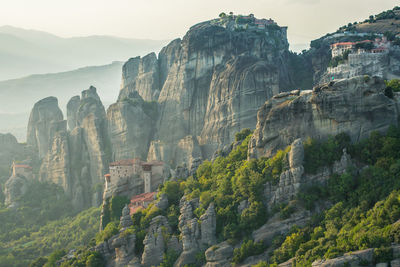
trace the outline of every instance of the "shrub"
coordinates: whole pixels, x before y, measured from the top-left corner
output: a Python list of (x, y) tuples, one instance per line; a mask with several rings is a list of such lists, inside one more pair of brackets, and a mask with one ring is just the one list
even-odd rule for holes
[(400, 92), (400, 80), (398, 79), (393, 79), (389, 81), (385, 81), (387, 88), (389, 88), (394, 92)]
[(118, 233), (119, 231), (117, 222), (111, 222), (107, 224), (107, 225), (104, 229), (104, 230), (96, 234), (96, 244), (99, 244), (107, 240)]
[(172, 250), (169, 250), (165, 253), (163, 255), (163, 260), (160, 264), (160, 267), (173, 267), (173, 266), (175, 262), (178, 258), (179, 254), (174, 250), (170, 249)]
[(245, 128), (243, 129), (239, 132), (235, 134), (235, 141), (238, 142), (238, 141), (242, 141), (253, 132), (248, 128)]
[(234, 252), (233, 261), (235, 263), (239, 263), (251, 256), (258, 255), (262, 253), (263, 253), (266, 248), (264, 244), (261, 242), (256, 243), (252, 240), (244, 240), (240, 248), (235, 248)]

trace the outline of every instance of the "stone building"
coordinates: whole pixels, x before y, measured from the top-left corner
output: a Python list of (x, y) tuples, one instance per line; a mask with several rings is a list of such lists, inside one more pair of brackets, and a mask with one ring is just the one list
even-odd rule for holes
[(117, 161), (110, 164), (110, 173), (105, 175), (105, 192), (109, 192), (113, 193), (121, 190), (125, 191), (127, 187), (131, 189), (130, 194), (128, 197), (143, 193), (147, 193), (156, 191), (159, 185), (164, 182), (166, 176), (164, 163), (159, 161), (145, 162), (138, 158), (133, 159), (129, 159)]
[(15, 176), (22, 176), (29, 179), (33, 178), (33, 176), (32, 167), (28, 165), (24, 164), (17, 164), (14, 162), (13, 161), (12, 168), (12, 175)]

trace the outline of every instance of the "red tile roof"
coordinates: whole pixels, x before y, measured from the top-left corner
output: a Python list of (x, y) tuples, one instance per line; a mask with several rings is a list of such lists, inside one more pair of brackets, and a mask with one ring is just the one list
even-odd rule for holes
[(132, 206), (128, 207), (130, 208), (130, 214), (131, 216), (135, 213), (142, 209), (144, 209), (144, 207), (140, 205), (138, 206)]
[(338, 42), (340, 43), (335, 43), (330, 46), (333, 47), (342, 46), (355, 45), (355, 43), (353, 42)]
[(131, 204), (142, 202), (150, 202), (154, 200), (154, 195), (155, 197), (156, 192), (148, 192), (150, 193), (145, 193), (134, 196), (131, 199)]
[(129, 166), (139, 163), (139, 165), (142, 161), (141, 159), (137, 158), (133, 159), (125, 159), (110, 163), (110, 166)]
[(156, 161), (146, 162), (142, 161), (140, 158), (137, 158), (133, 159), (125, 159), (110, 163), (110, 166), (130, 166), (135, 164), (144, 165), (148, 165), (159, 166), (164, 165), (164, 163), (160, 161)]
[(111, 177), (111, 175), (110, 174), (106, 174), (105, 177)]
[(15, 168), (23, 168), (32, 169), (32, 167), (28, 165), (25, 165), (22, 164), (18, 165), (14, 165)]

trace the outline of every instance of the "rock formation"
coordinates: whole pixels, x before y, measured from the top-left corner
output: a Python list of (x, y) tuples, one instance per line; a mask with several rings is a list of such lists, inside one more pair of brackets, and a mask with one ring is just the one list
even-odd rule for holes
[(130, 264), (137, 260), (135, 253), (134, 254), (135, 248), (136, 235), (125, 232), (127, 226), (132, 224), (132, 220), (129, 224), (128, 219), (129, 215), (129, 211), (126, 206), (124, 209), (123, 216), (121, 217), (120, 224), (123, 228), (121, 229), (120, 233), (112, 237), (108, 240), (96, 246), (95, 250), (101, 254), (106, 261), (108, 266), (120, 267), (125, 266), (139, 266), (141, 265)]
[(334, 82), (315, 88), (311, 91), (296, 92), (278, 94), (264, 104), (258, 112), (258, 119), (257, 126), (249, 145), (249, 151), (250, 157), (270, 156), (278, 150), (287, 146), (296, 139), (309, 137), (321, 139), (344, 132), (348, 134), (354, 142), (358, 141), (369, 136), (372, 131), (386, 131), (390, 125), (397, 125), (400, 99), (397, 95), (392, 99), (384, 95), (385, 84), (382, 78), (365, 76)]
[[(116, 104), (112, 105), (108, 111), (108, 117), (113, 147), (113, 159), (119, 159), (146, 154), (148, 160), (161, 160), (175, 167), (184, 163), (191, 169), (192, 162), (198, 159), (210, 158), (216, 150), (232, 142), (235, 133), (243, 128), (254, 128), (256, 124), (256, 111), (267, 99), (291, 86), (287, 63), (288, 47), (285, 28), (275, 27), (277, 29), (258, 34), (254, 31), (238, 32), (228, 27), (219, 26), (208, 21), (193, 26), (182, 40), (174, 40), (159, 53), (158, 57), (153, 53), (141, 58), (132, 58), (124, 65), (120, 95)], [(150, 101), (156, 101), (157, 115), (150, 120), (145, 114), (145, 107), (151, 105)], [(136, 92), (147, 102), (145, 106), (138, 104)], [(128, 147), (120, 145), (126, 141)], [(155, 126), (149, 129), (149, 125)]]
[(226, 241), (213, 246), (212, 246), (206, 250), (205, 254), (207, 263), (206, 262), (206, 267), (230, 267), (231, 265), (230, 261), (233, 256), (233, 247)]
[[(64, 125), (55, 131), (53, 126), (47, 129), (41, 125), (50, 125), (45, 123), (41, 122), (46, 116), (59, 118), (58, 113), (57, 100), (52, 98), (39, 101), (35, 106), (32, 112), (29, 129), (36, 129), (36, 132), (40, 132), (51, 133), (46, 135), (48, 148), (44, 155), (39, 177), (43, 181), (50, 181), (63, 187), (65, 192), (71, 197), (74, 205), (78, 210), (93, 205), (98, 206), (101, 202), (103, 178), (108, 171), (108, 166), (111, 150), (108, 136), (106, 115), (104, 107), (101, 102), (94, 87), (91, 87), (87, 90), (83, 90), (81, 98), (73, 97), (68, 104), (68, 117), (69, 127), (73, 129), (69, 132), (67, 131), (65, 121), (58, 122), (58, 125)], [(28, 136), (32, 135), (33, 130), (29, 130)], [(43, 108), (47, 112), (41, 115)], [(51, 105), (44, 105), (50, 101)], [(33, 140), (42, 140), (40, 139), (30, 138)], [(93, 193), (94, 187), (98, 189)], [(43, 146), (44, 142), (40, 141)], [(32, 145), (36, 144), (32, 141)]]
[(5, 198), (5, 202), (4, 204), (9, 208), (17, 208), (18, 206), (18, 199), (25, 194), (28, 189), (29, 182), (26, 177), (15, 175), (17, 176), (11, 176), (7, 181), (5, 184), (5, 188), (4, 192)]
[(34, 106), (31, 112), (28, 125), (27, 140), (27, 144), (33, 147), (34, 150), (38, 151), (39, 157), (42, 158), (46, 155), (50, 147), (50, 145), (54, 136), (57, 131), (62, 131), (66, 130), (66, 121), (63, 120), (63, 115), (61, 111), (58, 106), (58, 102), (57, 98), (53, 97), (48, 97), (37, 102)]
[(67, 122), (69, 130), (71, 130), (71, 131), (77, 126), (78, 126), (77, 118), (77, 114), (80, 104), (80, 96), (74, 96), (68, 101), (67, 106)]
[(132, 218), (131, 220), (130, 213), (128, 205), (125, 205), (122, 211), (122, 215), (120, 220), (120, 224), (121, 230), (123, 230), (133, 225)]
[(211, 246), (215, 244), (216, 242), (216, 215), (213, 202), (211, 203), (204, 214), (200, 217), (201, 225), (201, 246), (205, 247), (206, 248)]
[(119, 100), (123, 100), (125, 98), (129, 98), (129, 94), (136, 91), (140, 94), (145, 101), (157, 101), (158, 97), (160, 93), (160, 74), (158, 61), (155, 53), (151, 53), (144, 57), (143, 58), (137, 57), (129, 59), (124, 65), (122, 71), (122, 83), (121, 87), (122, 89), (119, 96)]
[(144, 251), (142, 257), (142, 262), (141, 262), (144, 267), (158, 266), (162, 261), (164, 252), (166, 249), (165, 244), (169, 241), (163, 239), (170, 234), (170, 230), (167, 218), (163, 216), (158, 216), (153, 218), (151, 222), (145, 238), (143, 242), (144, 246)]

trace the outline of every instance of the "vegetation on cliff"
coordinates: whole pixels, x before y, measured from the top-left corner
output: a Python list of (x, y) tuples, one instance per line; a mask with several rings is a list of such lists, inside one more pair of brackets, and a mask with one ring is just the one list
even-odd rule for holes
[[(342, 175), (333, 175), (326, 185), (315, 185), (302, 191), (298, 197), (308, 209), (313, 209), (315, 201), (331, 203), (332, 207), (314, 218), (307, 227), (294, 229), (285, 239), (281, 246), (273, 252), (272, 262), (280, 263), (295, 257), (296, 266), (310, 266), (313, 261), (320, 258), (331, 259), (347, 252), (370, 248), (379, 248), (376, 252), (375, 261), (378, 262), (388, 255), (379, 252), (388, 250), (392, 242), (399, 242), (399, 225), (397, 222), (400, 218), (399, 206), (400, 202), (400, 183), (398, 179), (400, 172), (400, 128), (391, 127), (386, 136), (375, 132), (369, 138), (354, 145), (344, 142), (335, 143), (330, 140), (320, 143), (323, 148), (319, 152), (315, 152), (315, 141), (305, 145), (306, 167), (310, 159), (310, 151), (315, 158), (320, 153), (330, 153), (344, 146), (360, 163), (369, 164), (360, 171), (350, 170)], [(310, 170), (326, 165), (321, 162)], [(341, 140), (345, 140), (342, 135)]]
[(34, 259), (39, 256), (45, 256), (56, 250), (64, 249), (67, 250), (80, 246), (89, 244), (98, 230), (98, 220), (100, 213), (99, 208), (92, 208), (77, 214), (74, 213), (71, 205), (71, 201), (66, 197), (62, 189), (56, 185), (36, 181), (31, 183), (28, 193), (23, 196), (19, 201), (19, 206), (15, 209), (7, 209), (1, 205), (0, 210), (0, 220), (2, 224), (0, 228), (0, 266), (26, 266)]

